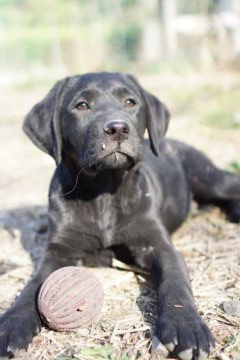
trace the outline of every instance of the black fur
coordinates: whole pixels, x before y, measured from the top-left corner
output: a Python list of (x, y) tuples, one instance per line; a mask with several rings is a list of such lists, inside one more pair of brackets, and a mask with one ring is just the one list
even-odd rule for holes
[[(76, 264), (77, 260), (81, 259), (85, 265), (111, 265), (112, 257), (117, 256), (124, 261), (132, 261), (149, 270), (159, 299), (158, 310), (158, 320), (156, 338), (172, 355), (184, 360), (189, 359), (201, 359), (209, 353), (214, 341), (211, 333), (197, 312), (185, 263), (173, 246), (169, 236), (183, 221), (187, 215), (192, 197), (200, 203), (210, 203), (217, 204), (225, 210), (232, 221), (238, 222), (240, 218), (240, 176), (218, 170), (207, 158), (192, 148), (176, 141), (162, 139), (167, 129), (169, 118), (169, 113), (164, 104), (143, 89), (133, 76), (115, 73), (97, 73), (67, 78), (57, 83), (47, 96), (35, 106), (25, 119), (24, 130), (35, 144), (54, 158), (57, 166), (50, 186), (49, 197), (49, 245), (39, 270), (10, 309), (0, 318), (0, 356), (10, 356), (19, 348), (26, 349), (32, 338), (40, 329), (41, 323), (35, 304), (37, 292), (42, 282), (51, 272), (63, 266)], [(148, 132), (149, 140), (144, 140), (145, 128)]]

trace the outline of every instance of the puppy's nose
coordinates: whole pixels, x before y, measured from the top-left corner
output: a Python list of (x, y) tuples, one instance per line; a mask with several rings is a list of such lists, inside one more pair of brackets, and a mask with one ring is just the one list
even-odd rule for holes
[(109, 121), (104, 127), (104, 132), (109, 135), (114, 140), (126, 140), (130, 131), (128, 123), (124, 121), (120, 120), (111, 120), (113, 121)]

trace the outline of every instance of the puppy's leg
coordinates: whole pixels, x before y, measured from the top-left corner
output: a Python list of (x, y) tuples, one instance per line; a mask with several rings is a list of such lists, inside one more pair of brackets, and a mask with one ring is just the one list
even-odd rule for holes
[(216, 201), (215, 204), (221, 208), (226, 214), (229, 220), (230, 221), (234, 223), (239, 223), (240, 221), (240, 199), (236, 200), (230, 200), (220, 201)]
[(0, 358), (7, 357), (12, 357), (14, 353), (21, 349), (25, 349), (26, 350), (33, 337), (40, 331), (41, 325), (41, 320), (36, 307), (36, 297), (38, 290), (42, 283), (50, 273), (61, 267), (74, 264), (65, 257), (67, 253), (63, 247), (52, 245), (47, 251), (44, 259), (36, 275), (31, 279), (13, 305), (7, 312), (0, 317)]
[[(143, 250), (135, 248), (133, 250), (136, 256), (136, 260), (140, 265), (150, 269), (152, 280), (157, 292), (158, 300), (158, 316), (155, 343), (164, 347), (166, 351), (182, 360), (199, 360), (205, 358), (210, 353), (211, 347), (214, 347), (214, 340), (212, 335), (207, 326), (199, 315), (194, 301), (188, 274), (184, 261), (180, 255), (173, 247), (165, 233), (159, 232), (157, 241), (155, 231), (155, 238), (151, 238), (153, 246), (148, 246)], [(151, 232), (145, 237), (149, 239)]]
[(174, 145), (177, 150), (178, 156), (183, 166), (192, 193), (196, 201), (201, 204), (213, 204), (222, 208), (226, 213), (230, 221), (235, 222), (240, 222), (240, 176), (236, 174), (220, 170), (206, 157), (201, 153), (193, 148), (179, 143), (174, 143)]

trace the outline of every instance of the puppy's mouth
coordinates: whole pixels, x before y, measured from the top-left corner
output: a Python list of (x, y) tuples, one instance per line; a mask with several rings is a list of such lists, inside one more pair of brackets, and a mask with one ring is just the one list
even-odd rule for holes
[(102, 158), (95, 161), (86, 168), (85, 167), (85, 172), (90, 175), (95, 175), (100, 173), (106, 170), (110, 170), (123, 169), (127, 170), (133, 167), (136, 162), (133, 157), (129, 154), (125, 153), (121, 151), (116, 151), (109, 154)]

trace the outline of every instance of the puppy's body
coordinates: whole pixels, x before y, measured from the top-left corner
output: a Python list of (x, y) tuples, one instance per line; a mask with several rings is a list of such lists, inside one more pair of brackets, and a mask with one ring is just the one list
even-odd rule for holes
[[(240, 177), (218, 169), (202, 154), (190, 147), (172, 140), (161, 140), (168, 126), (169, 113), (163, 103), (147, 92), (129, 75), (106, 73), (100, 73), (68, 78), (58, 83), (41, 103), (36, 105), (25, 120), (24, 130), (36, 145), (54, 157), (57, 167), (51, 183), (49, 194), (49, 245), (40, 268), (11, 309), (0, 320), (0, 355), (9, 355), (19, 348), (26, 348), (34, 335), (40, 328), (41, 322), (35, 306), (35, 297), (41, 283), (51, 272), (60, 267), (75, 264), (79, 259), (86, 265), (110, 265), (114, 256), (126, 262), (134, 262), (149, 270), (158, 296), (158, 306), (156, 338), (173, 355), (183, 360), (202, 359), (208, 354), (214, 343), (211, 333), (198, 314), (193, 298), (187, 271), (183, 260), (172, 245), (169, 236), (185, 219), (192, 198), (201, 203), (212, 203), (221, 206), (233, 222), (240, 219)], [(149, 133), (149, 141), (143, 138), (145, 128)]]
[[(128, 237), (135, 237), (138, 225), (145, 227), (145, 220), (146, 215), (159, 218), (168, 232), (172, 233), (183, 221), (188, 213), (191, 197), (191, 190), (188, 183), (175, 146), (176, 142), (168, 140), (163, 140), (159, 148), (159, 157), (154, 156), (149, 148), (148, 140), (143, 145), (143, 160), (135, 165), (133, 169), (124, 173), (120, 170), (114, 171), (108, 170), (93, 177), (86, 175), (76, 174), (72, 177), (65, 165), (61, 164), (54, 176), (50, 190), (50, 207), (59, 208), (58, 221), (61, 225), (66, 221), (71, 228), (73, 222), (75, 231), (77, 224), (85, 234), (92, 232), (92, 236), (101, 239), (101, 246), (105, 248), (122, 243), (126, 237), (127, 245), (132, 244)], [(127, 233), (129, 223), (133, 223), (132, 234)], [(75, 180), (78, 176), (77, 185), (75, 187)], [(60, 217), (64, 206), (63, 218)], [(62, 194), (67, 194), (64, 198)]]

